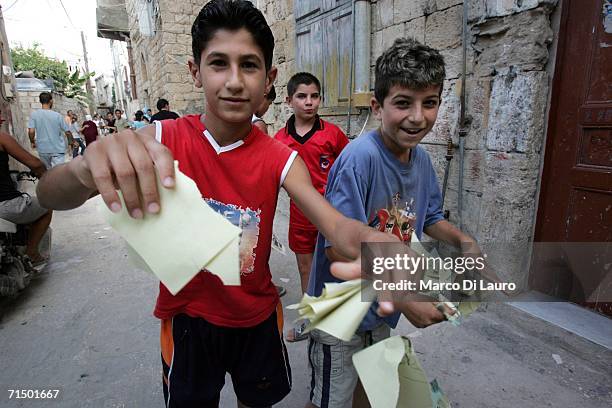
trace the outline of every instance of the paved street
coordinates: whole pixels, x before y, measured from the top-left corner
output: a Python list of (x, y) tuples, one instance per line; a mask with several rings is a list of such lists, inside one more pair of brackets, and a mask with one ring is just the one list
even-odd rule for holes
[[(3, 368), (0, 373), (0, 407), (163, 407), (158, 337), (159, 323), (152, 315), (158, 283), (150, 274), (133, 269), (123, 243), (105, 224), (97, 211), (94, 199), (80, 209), (54, 213), (52, 260), (39, 277), (14, 301), (2, 303), (0, 322), (0, 359)], [(445, 324), (418, 331), (403, 320), (396, 333), (411, 334), (422, 363), (431, 380), (436, 377), (455, 407), (477, 408), (506, 407), (580, 407), (585, 408), (608, 407), (612, 405), (612, 352), (570, 333), (541, 321), (507, 305), (490, 305), (487, 309), (472, 316), (460, 328)], [(294, 389), (278, 407), (302, 407), (307, 400), (309, 379), (306, 363), (306, 342), (288, 345), (293, 373)], [(293, 255), (284, 256), (273, 251), (271, 263), (275, 281), (287, 287), (289, 293), (282, 299), (285, 305), (299, 301), (299, 283)], [(32, 401), (8, 399), (8, 389), (61, 389), (57, 402), (39, 403)], [(283, 198), (278, 210), (275, 230), (286, 246), (287, 201)], [(235, 401), (230, 387), (225, 386), (222, 407), (235, 407)], [(286, 325), (294, 318), (294, 313), (286, 311)], [(561, 363), (554, 361), (552, 354), (560, 355)]]

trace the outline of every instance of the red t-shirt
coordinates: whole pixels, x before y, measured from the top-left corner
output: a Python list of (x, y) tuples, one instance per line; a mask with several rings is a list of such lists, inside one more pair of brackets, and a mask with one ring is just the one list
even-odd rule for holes
[[(274, 311), (279, 299), (272, 281), (268, 263), (271, 247), (272, 228), (279, 190), (285, 176), (296, 154), (282, 144), (272, 139), (254, 127), (246, 138), (228, 146), (220, 147), (205, 128), (198, 115), (190, 115), (175, 120), (156, 122), (158, 139), (171, 150), (183, 173), (194, 180), (206, 202), (215, 210), (242, 229), (240, 245), (241, 286), (225, 286), (217, 276), (203, 270), (174, 297), (161, 282), (159, 295), (154, 313), (157, 318), (169, 318), (179, 313), (185, 313), (193, 317), (201, 317), (216, 325), (230, 327), (250, 327), (261, 323)], [(206, 231), (206, 225), (202, 225), (202, 234), (214, 234), (214, 231)]]
[[(324, 195), (329, 171), (335, 160), (343, 149), (349, 142), (347, 137), (340, 128), (333, 124), (322, 120), (318, 116), (312, 129), (305, 136), (299, 136), (295, 129), (295, 118), (293, 115), (288, 121), (285, 127), (278, 131), (274, 138), (296, 151), (305, 163), (309, 171), (313, 185), (320, 194)], [(290, 206), (290, 224), (296, 228), (305, 229), (317, 229), (303, 214), (292, 200)]]

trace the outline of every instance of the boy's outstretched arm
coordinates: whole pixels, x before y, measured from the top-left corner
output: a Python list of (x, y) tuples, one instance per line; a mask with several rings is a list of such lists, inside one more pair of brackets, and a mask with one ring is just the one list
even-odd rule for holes
[(120, 211), (121, 207), (117, 189), (121, 190), (128, 210), (132, 217), (141, 219), (144, 210), (151, 213), (159, 212), (159, 195), (157, 189), (155, 168), (157, 168), (164, 187), (174, 187), (174, 168), (172, 155), (167, 148), (155, 140), (155, 126), (148, 126), (137, 131), (124, 130), (101, 139), (87, 148), (84, 155), (77, 158), (68, 163), (49, 170), (37, 185), (37, 196), (42, 206), (51, 209), (63, 210), (74, 208), (82, 204), (94, 194), (99, 193), (111, 211)]
[(462, 244), (467, 244), (472, 245), (476, 243), (474, 239), (467, 234), (466, 234), (449, 222), (445, 220), (441, 220), (432, 225), (425, 227), (423, 231), (429, 236), (439, 241), (442, 241), (457, 248), (462, 248)]
[(328, 201), (322, 196), (318, 192), (312, 185), (308, 170), (302, 159), (297, 156), (285, 179), (283, 186), (291, 198), (305, 215), (329, 241), (333, 243), (334, 250), (345, 259), (357, 259), (360, 254), (360, 248), (361, 242), (399, 242), (398, 238), (373, 229), (358, 221), (346, 217), (330, 205)]

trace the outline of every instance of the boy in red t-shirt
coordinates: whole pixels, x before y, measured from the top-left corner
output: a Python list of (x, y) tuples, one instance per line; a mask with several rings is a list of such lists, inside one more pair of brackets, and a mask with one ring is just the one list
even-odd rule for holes
[[(272, 283), (268, 263), (271, 245), (272, 225), (279, 190), (281, 186), (342, 255), (349, 259), (358, 258), (362, 241), (382, 242), (398, 240), (341, 215), (312, 186), (307, 168), (295, 152), (252, 126), (251, 117), (272, 86), (278, 71), (272, 65), (274, 37), (263, 15), (248, 0), (212, 0), (202, 8), (192, 27), (192, 57), (189, 68), (195, 86), (204, 90), (206, 114), (188, 116), (147, 126), (136, 131), (124, 130), (94, 142), (84, 155), (51, 170), (39, 181), (37, 195), (43, 207), (53, 209), (73, 209), (98, 192), (111, 211), (121, 211), (122, 205), (117, 190), (121, 190), (127, 211), (136, 220), (160, 212), (156, 170), (165, 189), (175, 187), (173, 158), (178, 159), (180, 170), (193, 179), (207, 203), (242, 229), (240, 246), (241, 286), (224, 286), (218, 277), (204, 269), (184, 288), (173, 297), (162, 283), (154, 314), (161, 319), (161, 350), (164, 394), (167, 407), (190, 406), (206, 407), (218, 405), (226, 374), (230, 373), (239, 406), (265, 407), (277, 403), (290, 392), (291, 374), (283, 337), (278, 295)], [(202, 234), (215, 234), (203, 225)]]
[[(293, 114), (288, 120), (286, 126), (277, 132), (274, 138), (296, 151), (307, 167), (314, 187), (320, 194), (324, 196), (329, 170), (341, 151), (349, 142), (347, 136), (336, 126), (319, 118), (318, 109), (321, 102), (321, 88), (319, 80), (313, 74), (302, 72), (292, 76), (287, 85), (288, 94), (286, 101), (293, 110)], [(307, 290), (310, 271), (318, 233), (317, 229), (299, 209), (292, 200), (290, 204), (290, 218), (288, 238), (290, 248), (296, 255), (298, 270), (300, 275), (302, 294)], [(287, 332), (286, 340), (290, 342), (304, 340), (308, 337), (304, 332), (305, 322)]]

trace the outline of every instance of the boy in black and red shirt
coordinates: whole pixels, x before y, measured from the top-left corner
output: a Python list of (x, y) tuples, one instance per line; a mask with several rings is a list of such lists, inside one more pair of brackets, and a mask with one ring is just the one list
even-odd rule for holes
[[(73, 209), (98, 192), (111, 212), (122, 211), (122, 204), (116, 189), (121, 191), (126, 210), (135, 219), (157, 215), (161, 210), (157, 184), (157, 173), (164, 188), (174, 188), (174, 159), (179, 160), (179, 169), (194, 180), (207, 203), (242, 229), (240, 246), (241, 286), (224, 286), (217, 276), (204, 269), (184, 288), (173, 297), (161, 282), (155, 313), (161, 320), (161, 347), (164, 395), (168, 407), (218, 407), (226, 373), (230, 373), (239, 406), (263, 407), (275, 404), (290, 392), (291, 374), (282, 334), (278, 295), (272, 283), (268, 262), (270, 253), (272, 225), (279, 190), (282, 186), (305, 214), (347, 259), (358, 258), (361, 241), (384, 242), (397, 240), (339, 214), (312, 186), (307, 168), (301, 159), (285, 145), (265, 135), (251, 124), (252, 115), (272, 86), (278, 71), (272, 65), (274, 37), (262, 14), (248, 0), (212, 0), (202, 8), (192, 27), (193, 58), (188, 63), (195, 86), (204, 90), (207, 114), (189, 116), (144, 127), (136, 131), (124, 130), (93, 143), (84, 155), (51, 170), (38, 184), (38, 198), (46, 209)], [(215, 234), (206, 225), (202, 225), (202, 234)]]
[[(332, 165), (342, 150), (348, 143), (348, 137), (336, 126), (319, 118), (318, 109), (321, 102), (321, 88), (319, 80), (313, 74), (302, 72), (292, 76), (287, 85), (288, 94), (286, 101), (293, 110), (293, 114), (288, 120), (286, 126), (277, 132), (274, 138), (296, 151), (307, 167), (314, 187), (320, 194), (324, 196), (329, 171)], [(318, 233), (317, 229), (299, 209), (292, 199), (290, 206), (290, 218), (288, 239), (290, 248), (296, 255), (298, 270), (300, 275), (302, 294), (307, 290), (310, 271)], [(304, 332), (304, 323), (287, 332), (286, 341), (293, 341), (305, 340), (308, 336)]]

